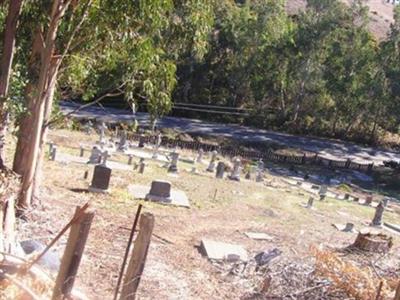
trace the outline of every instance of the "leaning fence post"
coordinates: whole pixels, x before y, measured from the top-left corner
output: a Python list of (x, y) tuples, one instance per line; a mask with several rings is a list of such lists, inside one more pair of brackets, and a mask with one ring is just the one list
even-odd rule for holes
[(136, 294), (144, 267), (149, 247), (154, 226), (154, 216), (149, 213), (143, 213), (140, 218), (140, 226), (139, 233), (135, 242), (130, 261), (126, 272), (122, 289), (121, 294), (120, 300), (135, 300)]
[[(56, 280), (55, 286), (53, 291), (52, 300), (68, 298), (68, 299), (71, 293), (80, 263), (94, 215), (94, 211), (84, 211), (81, 216), (71, 227), (67, 243)], [(75, 216), (79, 211), (80, 207), (76, 207)]]

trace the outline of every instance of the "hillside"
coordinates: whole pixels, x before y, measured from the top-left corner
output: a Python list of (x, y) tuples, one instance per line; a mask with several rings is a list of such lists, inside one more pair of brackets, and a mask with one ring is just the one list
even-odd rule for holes
[[(386, 4), (386, 0), (367, 0), (366, 3), (370, 8), (370, 17), (371, 21), (370, 26), (371, 32), (380, 40), (385, 38), (390, 28), (390, 25), (393, 21), (393, 4), (387, 3)], [(307, 0), (287, 0), (287, 9), (289, 13), (296, 13), (300, 9), (304, 8)], [(344, 2), (349, 3), (352, 1), (350, 0), (343, 0)]]

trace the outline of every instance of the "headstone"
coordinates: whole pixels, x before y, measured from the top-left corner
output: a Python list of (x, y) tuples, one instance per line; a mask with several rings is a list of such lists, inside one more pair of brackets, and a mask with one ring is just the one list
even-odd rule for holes
[(178, 172), (178, 168), (177, 166), (179, 157), (179, 153), (178, 153), (174, 151), (170, 154), (171, 162), (170, 167), (169, 165), (168, 172), (171, 173), (176, 173)]
[(314, 200), (314, 198), (312, 197), (310, 197), (307, 204), (307, 208), (312, 208)]
[(49, 151), (48, 149), (49, 157), (51, 155), (54, 145), (54, 143), (53, 142), (49, 142)]
[(158, 151), (160, 147), (162, 142), (162, 138), (161, 133), (158, 133), (156, 137), (156, 139), (153, 152), (152, 159), (157, 159), (158, 157)]
[(94, 146), (91, 151), (91, 155), (90, 155), (88, 163), (91, 164), (97, 164), (101, 162), (102, 152), (97, 146)]
[(384, 197), (382, 201), (385, 208), (386, 208), (390, 200), (390, 198), (388, 197)]
[(144, 161), (144, 158), (141, 158), (139, 162), (139, 173), (142, 174), (144, 173), (145, 167), (146, 165)]
[(217, 166), (216, 173), (216, 178), (222, 179), (224, 175), (225, 169), (225, 163), (221, 162), (219, 162)]
[(93, 177), (92, 180), (90, 188), (89, 186), (89, 191), (94, 192), (107, 192), (109, 188), (109, 186), (111, 175), (111, 169), (104, 165), (96, 165), (94, 169)]
[(382, 224), (383, 213), (385, 208), (383, 201), (381, 201), (376, 208), (375, 214), (371, 224), (373, 226), (381, 226)]
[(264, 163), (262, 159), (260, 159), (257, 164), (257, 169), (256, 182), (262, 182), (264, 178), (263, 174), (264, 170)]
[(86, 124), (84, 128), (84, 130), (86, 134), (86, 135), (90, 135), (91, 134), (92, 126), (93, 128), (93, 123), (89, 120)]
[(83, 157), (84, 155), (84, 147), (82, 146), (80, 146), (80, 157)]
[(250, 170), (246, 172), (245, 179), (250, 180), (251, 180), (251, 171)]
[(162, 181), (156, 180), (151, 183), (151, 187), (150, 191), (145, 197), (145, 199), (153, 201), (166, 202), (171, 202), (171, 183), (166, 181)]
[(321, 201), (325, 199), (328, 189), (329, 188), (325, 185), (322, 185), (320, 188), (319, 193), (320, 199)]
[(350, 198), (350, 194), (346, 193), (344, 197), (344, 200), (349, 200)]
[(106, 124), (103, 122), (101, 122), (100, 126), (99, 124), (100, 138), (100, 144), (105, 144), (106, 140), (105, 139), (105, 131), (107, 128)]
[(140, 134), (139, 139), (138, 147), (141, 148), (143, 148), (145, 145), (145, 136), (144, 134)]
[(240, 177), (241, 161), (239, 158), (235, 158), (234, 160), (234, 164), (232, 172), (229, 178), (229, 179), (237, 181), (240, 181)]
[(56, 159), (57, 150), (57, 146), (53, 145), (52, 150), (50, 154), (50, 160), (55, 161)]
[(373, 196), (372, 195), (368, 195), (366, 198), (365, 205), (371, 205), (371, 204), (373, 201)]
[(197, 155), (196, 162), (198, 163), (202, 163), (202, 159), (203, 159), (204, 152), (202, 148), (200, 148), (198, 152), (198, 157)]
[(214, 151), (212, 151), (211, 155), (211, 159), (209, 165), (207, 169), (208, 172), (212, 172), (212, 174), (215, 170), (215, 167), (218, 153), (215, 149)]
[(128, 165), (132, 165), (133, 155), (129, 155), (128, 158)]
[(194, 167), (192, 167), (191, 172), (193, 174), (197, 174), (198, 172), (197, 173), (197, 169), (194, 165)]
[(121, 151), (126, 151), (128, 149), (127, 138), (127, 133), (124, 129), (121, 134), (118, 148)]

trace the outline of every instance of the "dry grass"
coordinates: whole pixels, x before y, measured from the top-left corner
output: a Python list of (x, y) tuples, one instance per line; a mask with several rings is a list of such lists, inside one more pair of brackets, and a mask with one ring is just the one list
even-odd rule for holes
[[(226, 274), (201, 255), (197, 248), (202, 238), (209, 238), (243, 245), (252, 256), (262, 250), (278, 248), (284, 253), (278, 260), (292, 262), (305, 262), (310, 255), (309, 246), (322, 243), (341, 248), (354, 242), (355, 234), (336, 231), (330, 224), (352, 222), (360, 228), (373, 217), (373, 209), (335, 200), (315, 202), (316, 210), (305, 209), (300, 204), (306, 202), (308, 194), (291, 187), (279, 178), (268, 175), (266, 180), (272, 187), (246, 180), (239, 183), (226, 180), (217, 180), (206, 172), (196, 175), (189, 173), (190, 164), (181, 164), (179, 177), (170, 177), (160, 163), (150, 162), (143, 175), (130, 171), (113, 170), (111, 182), (111, 192), (108, 196), (84, 192), (90, 182), (82, 178), (87, 166), (46, 161), (44, 171), (45, 179), (41, 194), (42, 207), (31, 213), (30, 217), (33, 222), (19, 225), (26, 238), (33, 237), (47, 243), (71, 217), (76, 206), (89, 201), (96, 210), (96, 214), (78, 276), (77, 286), (93, 299), (107, 299), (111, 297), (135, 212), (139, 201), (133, 199), (126, 189), (129, 184), (149, 185), (156, 178), (168, 180), (176, 188), (186, 192), (192, 205), (191, 209), (177, 208), (144, 202), (144, 210), (153, 213), (157, 219), (148, 259), (139, 292), (139, 299), (237, 299), (246, 294), (254, 292), (255, 286), (250, 276), (248, 280)], [(97, 139), (77, 132), (62, 131), (51, 134), (54, 141), (60, 133), (65, 136), (57, 141), (60, 149), (67, 147), (79, 147), (79, 141)], [(257, 241), (249, 239), (243, 234), (247, 231), (265, 232), (274, 237), (273, 241)], [(395, 237), (395, 246), (388, 262), (391, 267), (399, 258), (399, 239)], [(57, 245), (61, 253), (66, 240), (65, 236)], [(286, 293), (276, 285), (276, 292)]]

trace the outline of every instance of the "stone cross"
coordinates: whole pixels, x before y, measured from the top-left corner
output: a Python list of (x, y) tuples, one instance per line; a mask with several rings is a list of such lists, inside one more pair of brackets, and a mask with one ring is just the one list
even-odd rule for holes
[(101, 157), (102, 153), (100, 149), (96, 146), (94, 146), (91, 151), (91, 155), (90, 155), (88, 163), (91, 164), (96, 164), (101, 162)]
[(196, 162), (198, 163), (202, 163), (202, 159), (203, 159), (204, 152), (202, 148), (200, 148), (198, 152), (198, 157), (197, 155)]
[(385, 207), (383, 201), (381, 201), (376, 208), (375, 214), (371, 224), (373, 226), (381, 226), (382, 224), (382, 220)]
[(240, 177), (241, 161), (239, 158), (235, 158), (233, 163), (234, 163), (233, 169), (231, 174), (229, 178), (232, 180), (239, 181), (240, 181)]
[(151, 188), (149, 192), (145, 197), (146, 200), (161, 202), (171, 202), (171, 183), (166, 181), (164, 181), (156, 180), (151, 183)]
[(109, 186), (111, 175), (111, 169), (104, 165), (96, 165), (94, 169), (93, 177), (92, 180), (90, 188), (89, 186), (89, 191), (94, 192), (107, 192), (109, 188)]
[(219, 162), (217, 166), (216, 173), (216, 178), (222, 179), (224, 175), (225, 169), (225, 164), (223, 162)]
[(178, 153), (174, 151), (170, 154), (171, 162), (171, 163), (168, 169), (169, 174), (170, 173), (174, 173), (178, 172), (178, 168), (177, 166), (179, 158), (179, 153)]
[(109, 155), (107, 150), (101, 153), (103, 154), (101, 154), (102, 160), (102, 165), (104, 165), (104, 167), (107, 163), (108, 158), (112, 156), (110, 155)]
[(100, 144), (104, 144), (105, 142), (105, 131), (107, 128), (107, 127), (104, 122), (101, 122), (100, 126), (99, 124), (100, 136)]
[(209, 165), (207, 169), (208, 172), (214, 172), (218, 153), (215, 149), (214, 151), (212, 151), (211, 155), (211, 159)]
[(139, 173), (142, 174), (144, 173), (145, 167), (146, 165), (144, 161), (144, 158), (140, 158), (139, 165)]

